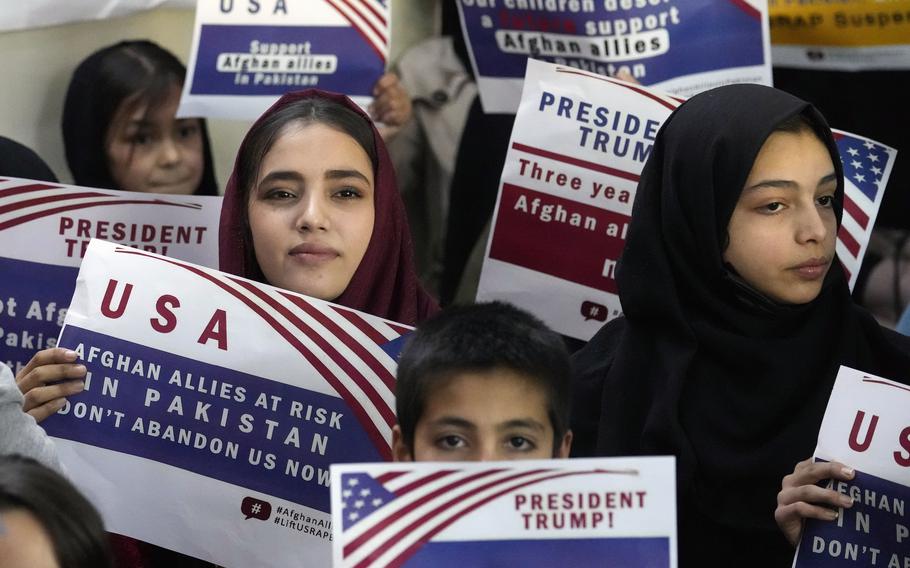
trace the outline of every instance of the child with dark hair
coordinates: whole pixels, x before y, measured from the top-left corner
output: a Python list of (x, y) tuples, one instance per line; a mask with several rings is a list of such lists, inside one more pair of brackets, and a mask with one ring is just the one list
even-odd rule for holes
[(218, 195), (210, 146), (204, 120), (197, 118), (177, 118), (176, 114), (187, 68), (171, 53), (151, 41), (133, 40), (120, 42), (97, 51), (81, 62), (74, 72), (68, 87), (63, 109), (62, 126), (67, 163), (77, 185), (140, 192), (209, 195)]
[(93, 506), (70, 482), (54, 471), (29, 458), (17, 456), (0, 456), (0, 564), (5, 568), (103, 568), (112, 566), (106, 535), (101, 518)]
[(560, 337), (532, 315), (509, 304), (494, 302), (467, 306), (455, 306), (420, 325), (402, 352), (397, 373), (396, 398), (398, 424), (393, 431), (394, 456), (397, 461), (475, 461), (567, 457), (573, 435), (568, 428), (570, 366), (567, 352)]
[[(76, 185), (129, 191), (176, 194), (218, 195), (213, 162), (204, 120), (197, 118), (177, 118), (176, 113), (186, 73), (185, 67), (173, 54), (149, 40), (121, 41), (96, 51), (81, 62), (74, 72), (66, 93), (62, 122), (65, 154)], [(86, 371), (74, 352), (57, 348), (38, 351), (27, 366), (17, 374), (16, 380), (25, 397), (24, 408), (39, 422), (63, 407), (63, 397), (81, 392)]]

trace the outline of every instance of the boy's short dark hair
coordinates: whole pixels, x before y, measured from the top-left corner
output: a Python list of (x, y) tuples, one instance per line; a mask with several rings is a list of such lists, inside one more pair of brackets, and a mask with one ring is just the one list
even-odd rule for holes
[(554, 432), (554, 452), (567, 431), (570, 399), (570, 365), (568, 353), (560, 335), (552, 331), (540, 320), (523, 310), (501, 301), (463, 306), (453, 306), (421, 324), (407, 342), (401, 354), (397, 371), (396, 396), (396, 413), (404, 444), (413, 447), (416, 426), (423, 413), (426, 399), (440, 381), (459, 373), (491, 370), (501, 368), (516, 372), (532, 380), (544, 390), (548, 404), (547, 412)]

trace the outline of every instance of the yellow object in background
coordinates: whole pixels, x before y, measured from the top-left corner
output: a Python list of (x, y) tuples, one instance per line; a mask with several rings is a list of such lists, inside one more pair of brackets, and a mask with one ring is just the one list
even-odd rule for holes
[(910, 0), (769, 0), (769, 7), (772, 44), (834, 46), (874, 46), (910, 44)]
[(849, 71), (887, 70), (910, 70), (910, 0), (769, 0), (769, 18), (772, 47), (772, 62), (775, 67), (784, 67)]

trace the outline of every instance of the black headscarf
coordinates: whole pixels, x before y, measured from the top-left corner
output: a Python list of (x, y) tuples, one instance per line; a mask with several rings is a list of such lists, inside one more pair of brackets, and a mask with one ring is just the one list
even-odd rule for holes
[[(167, 95), (174, 85), (183, 86), (186, 69), (174, 55), (152, 42), (143, 40), (120, 42), (95, 52), (82, 61), (73, 73), (65, 98), (62, 120), (62, 127), (67, 163), (77, 185), (110, 189), (124, 189), (117, 186), (110, 173), (105, 145), (107, 131), (119, 107), (124, 101), (141, 92), (146, 100), (156, 101)], [(201, 120), (204, 164), (201, 182), (194, 195), (218, 195), (210, 144), (205, 121)]]
[(800, 114), (809, 120), (829, 150), (838, 178), (834, 205), (839, 225), (843, 200), (843, 174), (835, 143), (823, 117), (809, 104), (781, 91), (758, 85), (730, 85), (697, 95), (676, 110), (662, 127), (640, 181), (627, 240), (617, 275), (625, 319), (608, 325), (574, 359), (577, 376), (572, 420), (582, 450), (601, 455), (671, 454), (677, 457), (679, 492), (680, 566), (706, 565), (734, 553), (737, 566), (789, 566), (793, 552), (778, 533), (773, 516), (782, 478), (812, 453), (837, 369), (842, 364), (897, 380), (910, 380), (910, 344), (883, 330), (868, 313), (852, 303), (845, 274), (834, 262), (816, 299), (805, 306), (778, 305), (729, 272), (722, 259), (729, 221), (759, 150), (778, 123)]
[(11, 139), (0, 136), (0, 175), (52, 182), (58, 182), (57, 178), (46, 162), (31, 149)]

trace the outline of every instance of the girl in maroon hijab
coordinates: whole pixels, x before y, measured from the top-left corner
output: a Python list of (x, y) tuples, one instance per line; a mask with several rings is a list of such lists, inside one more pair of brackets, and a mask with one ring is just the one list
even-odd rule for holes
[[(220, 228), (220, 270), (407, 324), (416, 324), (439, 310), (435, 302), (418, 283), (404, 207), (397, 190), (392, 166), (382, 139), (366, 115), (345, 96), (315, 90), (285, 94), (251, 128), (243, 140), (224, 197)], [(201, 568), (211, 564), (125, 538), (115, 544), (121, 566)]]
[[(437, 304), (419, 284), (414, 265), (409, 229), (388, 154), (381, 137), (366, 114), (345, 96), (315, 90), (285, 94), (252, 127), (242, 142), (224, 197), (220, 228), (220, 266), (221, 270), (406, 324), (415, 325), (438, 311)], [(118, 565), (142, 568), (162, 566), (196, 568), (209, 564), (128, 538), (116, 537), (113, 543)], [(54, 349), (40, 352), (16, 378), (20, 385), (28, 376), (27, 405), (41, 393), (32, 383), (40, 382), (33, 369), (60, 362), (55, 376), (80, 379), (86, 371), (75, 364), (75, 353)], [(81, 382), (68, 381), (44, 389), (40, 400), (33, 400), (29, 412), (40, 420), (60, 408), (53, 401), (82, 390)]]
[(438, 310), (436, 303), (420, 286), (415, 269), (407, 222), (387, 150), (368, 116), (346, 97), (316, 90), (307, 90), (284, 95), (251, 128), (242, 143), (225, 193), (220, 228), (220, 268), (225, 271), (413, 326)]

